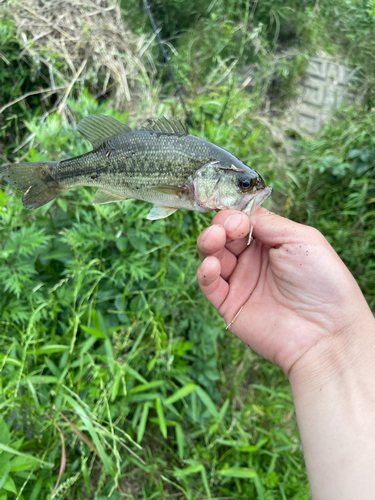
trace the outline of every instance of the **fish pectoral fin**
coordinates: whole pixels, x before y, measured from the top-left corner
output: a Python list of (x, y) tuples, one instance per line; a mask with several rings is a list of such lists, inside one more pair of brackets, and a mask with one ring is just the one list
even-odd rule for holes
[(165, 185), (166, 186), (154, 186), (150, 188), (158, 192), (169, 195), (181, 196), (182, 193), (188, 189), (186, 187), (182, 187)]
[(128, 198), (106, 190), (99, 188), (96, 193), (91, 203), (93, 205), (103, 204), (122, 201), (128, 199)]
[(83, 118), (77, 125), (77, 130), (88, 139), (95, 149), (107, 139), (122, 133), (127, 133), (132, 130), (129, 126), (120, 122), (111, 116), (101, 115), (91, 115)]
[(177, 208), (171, 207), (166, 207), (154, 205), (148, 214), (147, 217), (148, 220), (155, 220), (165, 218), (169, 216), (178, 210)]

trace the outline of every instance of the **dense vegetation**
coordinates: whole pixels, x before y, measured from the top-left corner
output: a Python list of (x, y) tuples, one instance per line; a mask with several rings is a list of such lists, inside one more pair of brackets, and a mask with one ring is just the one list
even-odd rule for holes
[[(225, 331), (223, 321), (202, 296), (196, 282), (195, 238), (210, 221), (211, 215), (179, 211), (166, 220), (147, 222), (148, 204), (134, 201), (98, 206), (89, 204), (94, 192), (84, 188), (67, 192), (49, 205), (30, 212), (23, 209), (20, 196), (2, 183), (0, 191), (0, 367), (0, 499), (171, 499), (309, 499), (309, 491), (288, 382), (281, 371), (258, 357)], [(257, 2), (214, 0), (208, 5), (198, 1), (158, 0), (152, 10), (162, 26), (162, 37), (178, 51), (171, 61), (194, 119), (194, 133), (228, 149), (261, 172), (275, 191), (269, 207), (298, 221), (314, 225), (325, 234), (358, 280), (371, 306), (375, 307), (374, 264), (375, 143), (373, 107), (375, 8), (371, 1), (341, 2), (334, 0), (265, 0)], [(81, 83), (67, 102), (71, 123), (52, 110), (56, 98), (41, 102), (36, 94), (6, 108), (0, 118), (2, 159), (55, 159), (84, 153), (90, 145), (74, 131), (73, 123), (89, 113), (106, 113), (126, 122), (137, 120), (132, 110), (119, 112), (103, 94), (97, 101)], [(303, 136), (282, 122), (282, 114), (310, 57), (321, 49), (335, 57), (344, 57), (358, 69), (358, 102), (352, 108), (340, 110), (315, 138)], [(25, 93), (39, 89), (49, 72), (19, 57), (22, 42), (14, 37), (15, 23), (3, 18), (0, 23), (1, 107)], [(155, 44), (151, 48), (161, 90), (158, 113), (183, 115)], [(141, 4), (135, 1), (122, 3), (126, 21), (135, 33), (151, 31)], [(252, 69), (251, 92), (242, 90), (243, 66)], [(61, 54), (49, 54), (59, 62)]]

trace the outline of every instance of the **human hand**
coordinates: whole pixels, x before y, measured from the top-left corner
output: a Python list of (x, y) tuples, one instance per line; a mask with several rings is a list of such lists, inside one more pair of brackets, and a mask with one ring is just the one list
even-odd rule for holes
[[(245, 214), (232, 210), (218, 211), (211, 224), (198, 238), (198, 249), (202, 262), (197, 273), (199, 283), (204, 294), (222, 315), (228, 325), (236, 317), (229, 329), (255, 351), (281, 368), (288, 375), (296, 362), (303, 362), (304, 355), (311, 350), (309, 361), (314, 360), (314, 349), (322, 341), (330, 343), (340, 338), (347, 338), (361, 330), (365, 323), (374, 319), (354, 278), (325, 238), (316, 229), (296, 223), (260, 208), (250, 218)], [(253, 226), (254, 240), (247, 246), (250, 222)], [(321, 349), (316, 349), (317, 357)], [(235, 316), (242, 307), (240, 314)]]

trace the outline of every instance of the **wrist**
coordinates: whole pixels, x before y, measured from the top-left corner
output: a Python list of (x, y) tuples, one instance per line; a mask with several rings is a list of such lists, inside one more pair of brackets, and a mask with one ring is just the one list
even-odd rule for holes
[(352, 324), (345, 330), (335, 334), (329, 333), (314, 345), (294, 363), (288, 374), (294, 397), (298, 397), (300, 393), (308, 393), (317, 389), (321, 390), (322, 384), (341, 384), (348, 378), (358, 379), (362, 374), (366, 374), (375, 369), (375, 319), (368, 308), (358, 321)]
[(290, 378), (298, 423), (312, 496), (316, 500), (341, 500), (345, 498), (355, 498), (359, 500), (367, 500), (374, 497), (375, 479), (371, 465), (375, 460), (375, 435), (373, 431), (373, 423), (375, 419), (375, 321), (371, 314), (354, 332), (349, 330), (338, 336), (325, 338), (312, 347), (292, 368)]

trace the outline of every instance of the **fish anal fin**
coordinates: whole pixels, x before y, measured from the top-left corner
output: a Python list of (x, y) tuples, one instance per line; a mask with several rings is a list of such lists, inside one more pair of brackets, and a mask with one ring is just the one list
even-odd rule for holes
[(166, 186), (154, 186), (150, 188), (153, 189), (153, 190), (164, 194), (178, 196), (180, 197), (187, 189), (186, 187), (182, 187), (165, 185)]
[(101, 115), (91, 115), (83, 118), (77, 125), (77, 130), (88, 139), (95, 149), (107, 139), (122, 133), (127, 133), (133, 130), (127, 125), (120, 122), (111, 116)]
[(104, 204), (113, 202), (117, 202), (122, 201), (128, 199), (128, 198), (106, 190), (101, 188), (99, 188), (96, 193), (92, 201), (92, 205)]
[(167, 207), (154, 205), (148, 214), (147, 217), (148, 220), (156, 220), (168, 217), (179, 209), (172, 207)]

